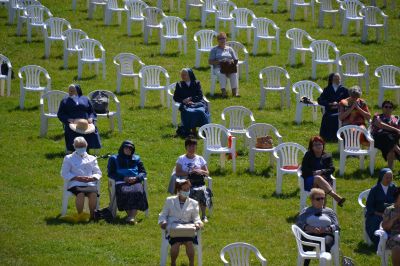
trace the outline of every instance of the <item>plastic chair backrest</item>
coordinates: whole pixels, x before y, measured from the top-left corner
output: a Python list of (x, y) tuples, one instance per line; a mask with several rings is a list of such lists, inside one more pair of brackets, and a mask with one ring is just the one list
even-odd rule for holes
[(165, 32), (164, 34), (168, 36), (178, 36), (179, 34), (179, 25), (182, 25), (183, 28), (186, 25), (184, 21), (181, 18), (173, 16), (168, 16), (161, 19), (160, 24), (162, 25), (163, 33), (165, 28)]
[(161, 17), (165, 17), (165, 15), (162, 10), (156, 7), (147, 7), (143, 9), (143, 13), (145, 18), (146, 24), (147, 25), (157, 26), (160, 25), (158, 17), (161, 16)]
[(119, 67), (120, 73), (127, 74), (133, 74), (134, 72), (134, 63), (137, 62), (142, 66), (144, 65), (140, 58), (137, 56), (131, 53), (120, 53), (114, 57), (114, 61), (118, 63), (119, 63)]
[(382, 10), (377, 7), (373, 6), (367, 6), (362, 9), (361, 12), (364, 16), (365, 23), (371, 25), (378, 24), (378, 15), (381, 14)]
[(342, 1), (340, 5), (345, 11), (345, 16), (350, 18), (359, 17), (359, 10), (366, 6), (364, 6), (364, 4), (357, 0), (345, 0), (347, 1)]
[[(301, 238), (303, 237), (301, 236), (306, 237), (306, 234), (296, 225), (292, 225), (292, 231), (295, 237), (295, 238), (299, 253), (302, 255), (305, 255), (306, 253), (303, 248), (303, 244), (308, 244), (311, 242), (303, 241)], [(320, 250), (317, 246), (317, 250), (316, 248), (315, 253), (316, 257), (319, 257), (319, 255), (321, 252), (325, 252), (325, 246), (323, 245), (317, 245), (320, 246)]]
[(400, 74), (400, 67), (399, 67), (392, 65), (382, 65), (375, 70), (375, 76), (377, 76), (379, 80), (381, 85), (386, 86), (395, 86), (396, 84), (396, 74)]
[(41, 74), (48, 76), (48, 74), (47, 70), (40, 66), (34, 65), (28, 65), (23, 67), (19, 70), (19, 73), (23, 74), (22, 78), (23, 77), (25, 81), (25, 87), (36, 88), (40, 87), (40, 78)]
[(196, 32), (194, 36), (196, 39), (199, 38), (200, 38), (200, 42), (199, 40), (200, 45), (199, 49), (211, 49), (213, 46), (213, 41), (216, 36), (217, 36), (217, 32), (216, 32), (213, 30), (201, 30), (197, 32)]
[(315, 56), (315, 59), (320, 60), (329, 60), (329, 51), (331, 47), (332, 49), (336, 48), (336, 45), (335, 44), (327, 40), (316, 40), (312, 42), (310, 46), (312, 52)]
[(17, 0), (17, 4), (18, 8), (24, 10), (22, 9), (26, 9), (27, 6), (34, 5), (41, 5), (40, 1), (34, 0)]
[(269, 36), (269, 27), (275, 25), (276, 25), (275, 22), (269, 19), (265, 18), (255, 18), (252, 23), (255, 28), (255, 35), (260, 36)]
[(199, 128), (198, 133), (201, 138), (205, 139), (205, 143), (206, 147), (218, 146), (222, 146), (221, 142), (222, 138), (222, 136), (226, 137), (230, 136), (229, 132), (228, 131), (224, 126), (216, 124), (206, 124)]
[(232, 106), (225, 108), (222, 112), (222, 117), (229, 119), (229, 124), (228, 128), (231, 129), (244, 129), (246, 128), (245, 123), (245, 118), (248, 117), (252, 117), (253, 113), (247, 108), (242, 106)]
[[(359, 194), (358, 201), (359, 205), (364, 209), (366, 206), (366, 201), (370, 192), (370, 189), (368, 189), (363, 191)], [(364, 212), (365, 213), (366, 209)]]
[(216, 1), (214, 7), (215, 5), (216, 13), (217, 17), (222, 18), (231, 18), (231, 9), (236, 9), (237, 7), (233, 2), (224, 0), (219, 0), (221, 1)]
[(118, 6), (118, 0), (107, 0), (107, 8), (114, 9), (120, 8)]
[(293, 29), (289, 29), (286, 33), (286, 37), (291, 40), (292, 49), (293, 48), (303, 48), (303, 37), (307, 36), (309, 37), (310, 35), (305, 31), (301, 29), (295, 28), (291, 28)]
[(146, 87), (157, 87), (161, 85), (160, 78), (161, 74), (164, 74), (165, 77), (169, 76), (167, 70), (160, 66), (152, 65), (148, 65), (150, 66), (143, 66), (139, 73), (140, 77), (141, 76), (143, 84)]
[(238, 58), (240, 58), (239, 54), (241, 53), (245, 53), (245, 51), (247, 51), (245, 47), (242, 43), (235, 41), (228, 41), (227, 43), (226, 41), (226, 46), (228, 46), (232, 48), (235, 52)]
[(203, 5), (203, 1), (201, 0), (187, 0), (187, 4), (189, 5), (200, 6), (198, 5)]
[(287, 143), (282, 143), (277, 146), (276, 146), (274, 154), (275, 153), (278, 155), (280, 163), (280, 167), (282, 168), (286, 166), (299, 166), (303, 157), (298, 155), (304, 155), (306, 152), (306, 148), (299, 144), (291, 142), (285, 142)]
[(361, 127), (354, 125), (348, 125), (342, 127), (338, 129), (337, 134), (338, 140), (343, 139), (343, 146), (345, 150), (360, 150), (361, 148), (360, 137), (363, 133), (366, 136), (370, 135), (369, 134), (367, 130)]
[(333, 5), (332, 1), (334, 0), (320, 0), (320, 10), (333, 10)]
[(98, 41), (94, 39), (82, 39), (78, 41), (77, 46), (79, 50), (80, 48), (81, 54), (81, 58), (86, 59), (95, 59), (96, 57), (95, 50), (96, 46), (98, 47), (102, 47), (101, 43)]
[(302, 80), (304, 81), (300, 81), (293, 84), (292, 89), (293, 91), (296, 95), (296, 100), (298, 101), (304, 96), (308, 98), (312, 101), (316, 98), (313, 96), (314, 92), (314, 91), (318, 91), (319, 95), (320, 94), (323, 92), (320, 86), (316, 83), (312, 81), (306, 80)]
[(235, 8), (231, 13), (231, 14), (235, 19), (235, 25), (238, 26), (249, 26), (251, 23), (252, 19), (256, 18), (254, 12), (249, 9), (245, 8)]
[(270, 88), (277, 88), (281, 87), (281, 77), (289, 74), (288, 73), (285, 69), (275, 66), (270, 66), (272, 67), (267, 67), (261, 70), (259, 74), (263, 76), (263, 82), (265, 87)]
[(220, 253), (220, 257), (225, 261), (226, 261), (225, 256), (225, 254), (228, 254), (230, 263), (229, 265), (236, 266), (245, 266), (250, 265), (250, 252), (252, 252), (256, 254), (257, 255), (261, 255), (260, 251), (254, 246), (250, 244), (242, 242), (237, 242), (228, 245), (223, 248)]
[(68, 96), (68, 93), (62, 91), (58, 91), (56, 90), (54, 91), (50, 91), (42, 95), (41, 98), (42, 98), (47, 101), (47, 110), (43, 110), (45, 114), (56, 114), (58, 111), (59, 105), (63, 98)]
[(215, 11), (214, 6), (213, 8), (215, 1), (216, 0), (204, 0), (204, 9), (207, 10), (211, 11), (211, 10)]
[(52, 17), (45, 21), (46, 27), (48, 29), (50, 29), (50, 36), (48, 37), (53, 37), (60, 38), (65, 30), (65, 28), (70, 29), (71, 29), (71, 24), (65, 19), (64, 18)]
[[(4, 62), (5, 63), (11, 62), (10, 63), (12, 62), (5, 56), (1, 54), (0, 55), (0, 64)], [(1, 71), (0, 74), (1, 75), (2, 75)]]
[(26, 7), (26, 12), (28, 20), (29, 18), (29, 23), (34, 24), (43, 24), (44, 22), (44, 15), (46, 14), (50, 17), (52, 17), (50, 10), (46, 7), (42, 5), (30, 5)]
[(74, 50), (75, 50), (79, 40), (88, 38), (88, 35), (83, 31), (79, 29), (69, 29), (65, 31), (61, 34), (65, 37), (64, 41), (66, 44), (67, 49)]
[(360, 73), (359, 68), (359, 63), (361, 62), (363, 63), (367, 60), (362, 55), (355, 53), (349, 53), (342, 55), (339, 59), (339, 60), (344, 67), (344, 71), (343, 72), (347, 74), (356, 74)]
[(254, 145), (250, 145), (254, 147), (256, 143), (256, 139), (259, 137), (271, 136), (271, 138), (273, 134), (280, 137), (278, 130), (273, 126), (269, 124), (265, 123), (255, 123), (248, 127), (248, 133), (251, 138), (251, 143)]
[(129, 17), (134, 18), (143, 18), (143, 9), (149, 6), (144, 2), (140, 0), (129, 0), (125, 2), (125, 10), (126, 8), (129, 12)]

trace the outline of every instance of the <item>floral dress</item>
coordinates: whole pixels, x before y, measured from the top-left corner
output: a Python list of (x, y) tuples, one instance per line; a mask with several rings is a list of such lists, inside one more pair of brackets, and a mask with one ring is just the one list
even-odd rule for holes
[[(391, 249), (396, 246), (400, 246), (400, 221), (398, 218), (393, 224), (393, 225), (390, 231), (388, 240), (387, 241), (386, 245), (388, 249)], [(393, 204), (392, 206), (387, 207), (384, 212), (384, 220), (387, 219), (391, 219), (400, 213), (400, 208), (395, 208)]]

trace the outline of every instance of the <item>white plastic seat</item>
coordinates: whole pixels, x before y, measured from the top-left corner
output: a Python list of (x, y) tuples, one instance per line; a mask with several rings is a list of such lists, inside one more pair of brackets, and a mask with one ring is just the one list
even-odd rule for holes
[(112, 20), (112, 15), (113, 13), (117, 13), (118, 19), (118, 23), (120, 26), (121, 22), (121, 13), (125, 11), (124, 7), (119, 7), (118, 2), (118, 0), (107, 0), (107, 3), (105, 9), (104, 20), (104, 24), (106, 25), (110, 25)]
[[(82, 76), (83, 64), (89, 64), (89, 66), (95, 63), (96, 67), (96, 74), (98, 74), (98, 65), (102, 63), (102, 75), (104, 80), (106, 77), (106, 67), (105, 54), (105, 50), (100, 42), (94, 39), (86, 38), (78, 41), (76, 46), (78, 50), (78, 81)], [(96, 57), (96, 46), (101, 52), (101, 57)]]
[(340, 13), (339, 12), (339, 8), (334, 8), (334, 4), (335, 2), (339, 4), (340, 4), (341, 1), (337, 0), (316, 0), (314, 1), (320, 5), (319, 12), (318, 27), (323, 28), (324, 26), (324, 18), (325, 14), (328, 14), (332, 16), (332, 27), (335, 27), (336, 21), (336, 14)]
[[(377, 7), (369, 6), (368, 6), (361, 9), (361, 13), (363, 18), (363, 27), (361, 40), (363, 43), (367, 42), (368, 36), (368, 28), (371, 28), (376, 29), (376, 40), (378, 41), (380, 38), (379, 29), (383, 29), (384, 33), (384, 40), (387, 41), (388, 37), (388, 22), (387, 24), (388, 17), (382, 10)], [(383, 19), (379, 19), (380, 16)]]
[(365, 222), (365, 215), (367, 211), (366, 206), (366, 202), (364, 205), (364, 201), (365, 203), (367, 199), (370, 191), (370, 189), (367, 189), (360, 193), (358, 197), (358, 202), (360, 206), (362, 209), (362, 217), (363, 235), (364, 240), (370, 247), (372, 244), (372, 242), (369, 237), (366, 231)]
[(245, 8), (235, 8), (231, 13), (231, 15), (234, 19), (234, 23), (231, 23), (231, 37), (234, 42), (236, 35), (239, 35), (239, 30), (246, 30), (247, 32), (247, 42), (250, 43), (251, 39), (251, 31), (252, 31), (254, 27), (252, 23), (252, 22), (256, 17), (253, 11), (249, 9)]
[(234, 19), (232, 15), (231, 14), (231, 10), (233, 10), (237, 8), (236, 4), (230, 1), (224, 0), (220, 0), (215, 2), (213, 7), (216, 11), (215, 16), (215, 31), (219, 32), (219, 23), (222, 22), (224, 23), (224, 26), (226, 26), (226, 22), (230, 22), (230, 28), (232, 29), (234, 21)]
[(291, 41), (291, 45), (289, 49), (289, 61), (291, 66), (295, 65), (296, 59), (296, 54), (298, 51), (301, 55), (301, 59), (303, 64), (305, 64), (305, 56), (306, 52), (311, 52), (311, 48), (309, 47), (304, 47), (303, 42), (304, 38), (305, 38), (309, 41), (314, 41), (314, 39), (305, 31), (301, 29), (295, 28), (291, 28), (293, 29), (289, 29), (286, 33), (286, 38), (290, 40)]
[(114, 102), (116, 110), (115, 111), (109, 110), (109, 112), (105, 114), (100, 114), (98, 113), (96, 114), (98, 119), (101, 118), (105, 118), (109, 119), (110, 126), (110, 130), (113, 131), (114, 129), (114, 118), (118, 119), (117, 120), (118, 125), (118, 129), (121, 134), (122, 130), (122, 124), (121, 111), (120, 102), (114, 93), (111, 92), (106, 90), (97, 90), (89, 92), (87, 97), (92, 100), (92, 95), (97, 92), (100, 91), (106, 94), (108, 97), (110, 101), (109, 107), (110, 107), (112, 102), (113, 104)]
[[(227, 245), (222, 249), (220, 253), (220, 257), (225, 266), (230, 266), (228, 265), (237, 266), (246, 266), (250, 265), (250, 252), (253, 252), (261, 264), (263, 266), (267, 266), (267, 261), (256, 247), (250, 244), (243, 242), (236, 242)], [(229, 257), (229, 262), (225, 257), (226, 253)]]
[(108, 0), (89, 0), (88, 13), (88, 19), (93, 19), (93, 14), (95, 11), (97, 6), (98, 7), (102, 7), (104, 12), (104, 19), (105, 17), (105, 11), (107, 3)]
[[(371, 176), (374, 172), (375, 159), (376, 151), (374, 147), (374, 140), (369, 132), (364, 128), (354, 125), (348, 125), (340, 128), (337, 132), (337, 137), (339, 141), (340, 153), (340, 166), (339, 175), (343, 176), (345, 169), (345, 162), (347, 156), (360, 156), (360, 168), (364, 170), (364, 157), (369, 155), (370, 159), (369, 167)], [(369, 143), (369, 147), (363, 150), (360, 141), (360, 137), (363, 133), (365, 137)]]
[(27, 23), (27, 19), (26, 8), (31, 5), (40, 5), (42, 4), (38, 1), (34, 0), (17, 0), (15, 8), (17, 15), (17, 35), (20, 37), (23, 24), (23, 23)]
[[(339, 243), (340, 241), (339, 236), (339, 232), (337, 231), (334, 232), (334, 244), (331, 249), (331, 253), (326, 252), (325, 247), (325, 238), (310, 235), (301, 230), (297, 225), (292, 225), (292, 231), (295, 237), (296, 242), (297, 246), (298, 252), (297, 266), (302, 266), (305, 259), (315, 259), (319, 260), (319, 265), (322, 266), (331, 265), (332, 258), (333, 256), (334, 264), (335, 266), (339, 266)], [(315, 251), (304, 251), (303, 245), (315, 247)], [(302, 237), (308, 240), (317, 241), (320, 243), (309, 242), (302, 239)]]
[[(243, 106), (232, 106), (224, 108), (221, 114), (221, 118), (225, 126), (230, 134), (234, 136), (242, 135), (244, 136), (248, 133), (247, 126), (244, 124), (249, 121), (251, 126), (255, 121), (253, 114), (250, 109), (247, 108)], [(228, 120), (228, 126), (226, 125)]]
[[(359, 54), (355, 53), (348, 53), (339, 57), (338, 64), (338, 71), (340, 75), (342, 80), (342, 84), (345, 84), (345, 80), (348, 78), (357, 78), (359, 86), (363, 88), (361, 80), (364, 79), (365, 83), (366, 92), (369, 93), (369, 65), (365, 57)], [(360, 64), (363, 64), (364, 71), (361, 71)]]
[(203, 53), (209, 53), (213, 47), (213, 43), (214, 37), (218, 36), (217, 35), (217, 32), (213, 30), (200, 30), (194, 34), (194, 38), (196, 50), (196, 57), (195, 66), (196, 68), (200, 67), (200, 62), (202, 52)]
[(117, 76), (117, 85), (116, 92), (119, 93), (121, 88), (121, 79), (122, 77), (126, 77), (133, 78), (135, 83), (135, 88), (138, 88), (138, 84), (139, 72), (135, 72), (134, 67), (135, 69), (135, 65), (139, 65), (141, 69), (144, 65), (145, 65), (138, 56), (135, 55), (131, 53), (120, 53), (114, 57), (113, 61), (116, 66)]
[(235, 52), (238, 58), (242, 58), (242, 60), (238, 60), (237, 66), (238, 70), (238, 78), (242, 77), (243, 71), (243, 67), (245, 68), (246, 74), (246, 79), (248, 82), (249, 76), (249, 54), (246, 48), (242, 43), (235, 41), (227, 41), (225, 46), (228, 46), (232, 48)]
[[(314, 82), (305, 80), (294, 83), (292, 87), (293, 92), (296, 96), (296, 112), (295, 123), (300, 124), (302, 120), (303, 107), (312, 107), (312, 118), (314, 122), (317, 119), (318, 107), (324, 108), (313, 100), (317, 99), (322, 92), (322, 90), (320, 86)], [(302, 97), (307, 97), (314, 104), (306, 104), (300, 101)]]
[[(160, 54), (164, 54), (166, 49), (166, 45), (167, 41), (176, 40), (178, 41), (179, 49), (181, 52), (183, 47), (183, 53), (186, 54), (187, 52), (187, 27), (185, 22), (181, 18), (172, 16), (168, 16), (163, 18), (160, 22), (161, 26), (161, 33), (160, 37), (161, 39), (160, 50)], [(183, 28), (183, 32), (179, 32), (182, 30)]]
[(340, 4), (340, 9), (343, 15), (342, 16), (342, 35), (347, 35), (348, 29), (348, 25), (350, 21), (355, 21), (356, 23), (356, 31), (358, 34), (360, 26), (360, 22), (363, 20), (360, 10), (365, 7), (363, 3), (357, 0), (345, 0), (347, 1), (342, 1)]
[[(24, 109), (25, 95), (26, 91), (40, 92), (41, 97), (45, 93), (51, 90), (51, 79), (46, 69), (40, 66), (34, 65), (28, 65), (21, 68), (18, 73), (18, 76), (20, 80), (20, 109)], [(46, 84), (41, 84), (41, 78), (42, 74), (46, 80)]]
[(201, 10), (201, 26), (204, 27), (206, 26), (207, 18), (208, 15), (213, 14), (215, 15), (216, 11), (216, 10), (214, 7), (215, 0), (203, 0), (204, 3)]
[(278, 142), (276, 146), (282, 143), (282, 137), (276, 128), (269, 124), (263, 123), (255, 123), (250, 126), (247, 130), (246, 136), (249, 142), (249, 166), (250, 164), (249, 171), (254, 173), (255, 157), (258, 152), (265, 153), (265, 152), (270, 154), (270, 164), (272, 167), (275, 159), (273, 155), (274, 147), (268, 149), (258, 148), (256, 146), (258, 136), (259, 137), (263, 137), (268, 136), (275, 137)]
[(140, 0), (129, 0), (125, 2), (125, 8), (127, 16), (127, 32), (128, 36), (131, 36), (131, 24), (135, 22), (137, 22), (141, 23), (141, 28), (143, 33), (144, 29), (144, 17), (143, 12), (144, 8), (148, 7), (148, 5), (144, 2)]
[(149, 34), (150, 36), (152, 35), (152, 31), (153, 29), (157, 30), (159, 35), (161, 35), (161, 33), (162, 27), (160, 21), (159, 23), (160, 18), (166, 17), (162, 10), (156, 7), (147, 7), (143, 9), (143, 14), (145, 18), (144, 21), (144, 43), (148, 45), (148, 38)]
[(43, 32), (44, 37), (45, 47), (45, 58), (49, 58), (50, 54), (51, 43), (55, 41), (63, 41), (62, 34), (65, 30), (71, 29), (71, 25), (66, 19), (62, 18), (59, 18), (53, 17), (51, 18), (50, 18), (46, 21), (43, 29), (44, 33)]
[(77, 45), (79, 40), (84, 39), (88, 39), (88, 35), (83, 31), (79, 29), (68, 29), (62, 33), (62, 37), (64, 44), (63, 58), (64, 62), (64, 69), (68, 69), (68, 58), (70, 54), (74, 53), (78, 53), (78, 50)]
[(12, 69), (12, 65), (10, 60), (5, 56), (1, 54), (0, 55), (0, 66), (2, 63), (6, 63), (8, 68), (8, 71), (6, 75), (3, 75), (0, 71), (0, 96), (4, 96), (4, 82), (8, 83), (7, 84), (7, 96), (10, 96), (11, 91), (11, 87)]
[[(199, 128), (198, 133), (199, 137), (204, 140), (203, 151), (203, 156), (209, 165), (210, 155), (213, 153), (220, 154), (220, 161), (221, 167), (224, 167), (225, 159), (225, 154), (228, 153), (232, 156), (232, 168), (233, 172), (236, 172), (236, 140), (229, 132), (224, 126), (216, 124), (206, 124)], [(231, 147), (228, 147), (228, 144), (224, 145), (223, 142), (227, 143), (228, 137), (231, 137)]]
[[(139, 71), (140, 87), (140, 99), (141, 97), (140, 108), (144, 108), (146, 97), (146, 91), (160, 91), (161, 97), (161, 103), (164, 104), (164, 95), (167, 91), (169, 87), (169, 75), (166, 69), (160, 66), (152, 65), (145, 66)], [(163, 86), (160, 79), (162, 75), (165, 79), (165, 83)], [(167, 101), (167, 105), (169, 104)]]
[(386, 248), (386, 243), (389, 237), (388, 233), (384, 230), (383, 229), (381, 225), (380, 228), (380, 229), (375, 231), (375, 233), (374, 234), (380, 238), (377, 251), (377, 255), (381, 258), (381, 266), (386, 266), (390, 265), (390, 261), (389, 258), (392, 252), (391, 251), (391, 250)]
[[(311, 43), (310, 48), (312, 56), (312, 79), (316, 80), (317, 74), (316, 76), (317, 68), (317, 64), (324, 64), (329, 66), (329, 73), (332, 73), (333, 69), (333, 65), (337, 65), (339, 59), (339, 55), (340, 53), (335, 44), (331, 42), (328, 40), (316, 40)], [(331, 51), (329, 50), (333, 50), (333, 54)]]
[(307, 14), (307, 10), (309, 6), (311, 9), (312, 17), (312, 21), (314, 21), (315, 15), (314, 8), (314, 4), (315, 0), (310, 0), (310, 2), (306, 2), (305, 0), (293, 0), (291, 1), (290, 12), (290, 20), (294, 21), (297, 7), (298, 8), (304, 8), (304, 19), (306, 19), (308, 15)]
[(39, 28), (42, 33), (45, 26), (45, 19), (44, 21), (45, 16), (50, 19), (53, 15), (47, 7), (40, 5), (29, 5), (31, 6), (27, 6), (25, 11), (24, 12), (26, 17), (27, 31), (27, 41), (31, 43), (32, 35), (32, 28), (34, 27)]
[(185, 20), (189, 20), (190, 16), (190, 10), (193, 8), (198, 8), (200, 10), (200, 14), (204, 4), (203, 0), (186, 0), (186, 15)]
[(395, 90), (397, 94), (397, 104), (399, 104), (400, 102), (400, 84), (396, 84), (396, 76), (400, 74), (400, 67), (399, 67), (392, 65), (381, 65), (383, 66), (377, 67), (374, 74), (378, 78), (379, 84), (379, 89), (378, 106), (381, 106), (383, 102), (384, 94), (385, 90)]
[(283, 93), (287, 94), (286, 95), (286, 104), (289, 109), (290, 105), (290, 77), (287, 71), (281, 67), (275, 66), (263, 68), (259, 73), (260, 89), (261, 93), (259, 109), (264, 108), (267, 95), (267, 92), (272, 92), (276, 91), (281, 93), (281, 109), (283, 108), (284, 102), (284, 98)]
[[(280, 39), (279, 34), (280, 36), (280, 29), (276, 24), (275, 22), (269, 19), (265, 18), (255, 18), (252, 23), (254, 27), (254, 36), (253, 49), (252, 51), (253, 55), (257, 55), (258, 49), (259, 41), (263, 40), (267, 41), (268, 45), (268, 53), (271, 53), (272, 41), (274, 40), (276, 43), (276, 51), (278, 55), (279, 53)], [(271, 35), (270, 32), (272, 30), (276, 31), (274, 35)]]
[(53, 91), (49, 91), (41, 96), (40, 101), (40, 112), (41, 110), (40, 119), (41, 123), (40, 130), (40, 136), (42, 137), (46, 136), (48, 129), (48, 120), (51, 119), (58, 119), (57, 114), (60, 103), (62, 99), (68, 95), (68, 93), (61, 91), (55, 90)]

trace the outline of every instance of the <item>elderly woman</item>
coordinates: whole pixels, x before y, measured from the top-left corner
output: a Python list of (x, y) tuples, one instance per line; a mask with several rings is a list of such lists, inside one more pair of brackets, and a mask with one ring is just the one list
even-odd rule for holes
[(170, 253), (171, 255), (171, 266), (176, 266), (176, 260), (179, 254), (179, 249), (181, 245), (185, 245), (186, 249), (186, 253), (189, 259), (189, 265), (194, 266), (194, 257), (195, 253), (193, 243), (197, 242), (196, 237), (169, 237), (169, 230), (176, 224), (193, 224), (196, 230), (200, 229), (203, 225), (199, 215), (199, 206), (196, 200), (189, 198), (191, 184), (189, 180), (185, 179), (177, 179), (175, 188), (176, 196), (172, 196), (167, 198), (162, 211), (159, 216), (158, 223), (162, 229), (166, 229), (171, 247)]
[(355, 125), (360, 126), (366, 128), (366, 123), (371, 117), (368, 107), (365, 100), (361, 99), (361, 88), (358, 86), (354, 86), (349, 89), (349, 94), (351, 96), (347, 98), (340, 101), (339, 106), (339, 118), (342, 122), (342, 126), (351, 125)]
[[(339, 226), (337, 217), (334, 211), (330, 208), (324, 207), (325, 193), (322, 189), (316, 188), (311, 189), (310, 197), (312, 206), (303, 209), (299, 215), (297, 219), (297, 225), (304, 231), (308, 234), (315, 236), (321, 237), (325, 239), (325, 250), (329, 253), (334, 243), (334, 232), (340, 229)], [(304, 250), (307, 251), (314, 249), (308, 246), (303, 246)], [(308, 266), (311, 260), (305, 260), (304, 265)], [(307, 240), (307, 242), (315, 242), (313, 241)]]
[(76, 137), (73, 142), (73, 144), (75, 151), (71, 154), (65, 156), (62, 166), (61, 175), (68, 183), (68, 190), (76, 196), (76, 207), (78, 214), (78, 221), (84, 221), (87, 219), (87, 215), (83, 213), (85, 195), (89, 199), (90, 219), (94, 219), (94, 213), (96, 206), (99, 191), (97, 191), (97, 185), (102, 175), (102, 173), (98, 165), (96, 157), (89, 155), (86, 151), (88, 145), (86, 141), (83, 137)]
[(386, 244), (386, 248), (391, 249), (392, 253), (392, 262), (393, 266), (400, 266), (400, 188), (397, 188), (394, 194), (394, 205), (386, 208), (383, 215), (383, 219), (382, 226), (384, 230), (390, 233)]
[(239, 96), (237, 88), (238, 88), (238, 77), (236, 72), (232, 73), (221, 73), (221, 65), (237, 65), (238, 59), (234, 49), (226, 45), (227, 37), (226, 33), (221, 32), (217, 35), (218, 45), (212, 48), (210, 52), (209, 59), (209, 64), (214, 66), (213, 67), (214, 74), (218, 76), (222, 94), (223, 97), (227, 97), (226, 87), (227, 79), (229, 79), (232, 90), (232, 96)]
[(188, 136), (190, 132), (194, 135), (196, 135), (196, 127), (200, 127), (210, 122), (210, 116), (207, 103), (203, 99), (203, 95), (200, 83), (196, 78), (191, 68), (185, 68), (181, 70), (181, 81), (176, 83), (176, 87), (173, 98), (175, 102), (180, 103), (181, 119), (185, 133), (184, 135)]
[(304, 156), (301, 167), (302, 175), (304, 182), (304, 190), (309, 191), (315, 187), (320, 188), (328, 195), (334, 198), (334, 200), (338, 202), (338, 205), (342, 207), (346, 199), (340, 196), (334, 191), (333, 192), (331, 175), (335, 169), (333, 165), (332, 155), (325, 152), (325, 143), (323, 139), (319, 136), (315, 136), (310, 139), (308, 147), (308, 150)]
[(399, 144), (400, 134), (400, 130), (399, 117), (391, 114), (394, 108), (394, 104), (390, 101), (387, 100), (382, 103), (382, 114), (377, 114), (373, 117), (372, 126), (372, 135), (375, 141), (374, 143), (376, 148), (380, 149), (384, 158), (388, 163), (389, 168), (393, 169), (393, 164), (396, 157), (400, 161), (400, 148)]
[(336, 133), (338, 129), (338, 124), (339, 102), (344, 99), (348, 98), (349, 96), (348, 90), (340, 84), (341, 79), (339, 73), (331, 73), (328, 78), (328, 86), (324, 89), (322, 93), (318, 99), (318, 104), (324, 106), (325, 110), (324, 114), (322, 118), (320, 130), (320, 135), (324, 140), (328, 141), (337, 141)]
[(115, 180), (115, 189), (118, 209), (121, 211), (126, 211), (127, 215), (126, 221), (131, 224), (135, 224), (137, 223), (135, 219), (138, 210), (144, 211), (148, 209), (148, 204), (147, 199), (142, 182), (147, 175), (143, 164), (139, 156), (135, 154), (135, 146), (131, 141), (125, 140), (120, 147), (117, 155), (114, 155), (109, 158), (107, 169), (108, 169), (108, 177)]
[(396, 186), (392, 182), (393, 178), (393, 174), (391, 170), (387, 168), (385, 168), (380, 171), (378, 181), (376, 185), (372, 187), (369, 193), (366, 203), (366, 220), (365, 225), (367, 233), (369, 237), (374, 244), (375, 248), (377, 248), (379, 241), (379, 237), (375, 236), (374, 232), (379, 229), (380, 224), (383, 219), (383, 213), (386, 207), (390, 206), (394, 201), (394, 193), (396, 190)]
[[(60, 103), (57, 115), (59, 119), (64, 125), (65, 140), (67, 153), (69, 153), (75, 149), (72, 144), (74, 139), (79, 136), (84, 137), (88, 143), (88, 149), (101, 149), (100, 137), (96, 127), (95, 127), (94, 123), (97, 117), (95, 112), (89, 99), (83, 95), (82, 91), (79, 85), (75, 84), (71, 84), (68, 89), (68, 95)], [(77, 126), (78, 123), (84, 127), (79, 126), (77, 131)]]

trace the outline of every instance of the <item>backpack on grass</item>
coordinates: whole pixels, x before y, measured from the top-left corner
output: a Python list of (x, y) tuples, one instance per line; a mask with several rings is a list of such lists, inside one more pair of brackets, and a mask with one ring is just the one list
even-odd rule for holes
[(91, 97), (91, 101), (93, 108), (97, 115), (98, 114), (107, 114), (108, 117), (109, 109), (109, 98), (107, 94), (103, 91), (96, 91)]

